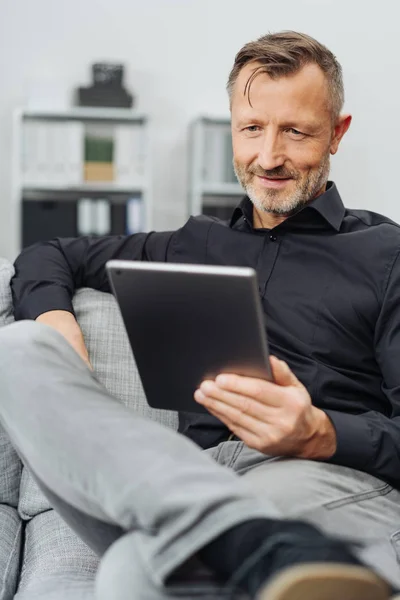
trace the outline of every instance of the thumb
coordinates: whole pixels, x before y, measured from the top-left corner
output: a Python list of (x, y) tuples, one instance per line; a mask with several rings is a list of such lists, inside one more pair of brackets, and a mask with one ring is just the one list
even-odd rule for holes
[(294, 374), (289, 367), (286, 362), (280, 360), (274, 356), (270, 356), (270, 360), (274, 381), (277, 385), (286, 386), (294, 386), (298, 387), (302, 385)]

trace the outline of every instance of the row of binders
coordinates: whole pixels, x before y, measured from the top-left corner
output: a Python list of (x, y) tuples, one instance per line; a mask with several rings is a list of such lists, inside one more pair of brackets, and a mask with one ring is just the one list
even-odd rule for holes
[[(97, 199), (89, 198), (81, 198), (77, 204), (77, 235), (96, 235), (101, 236), (113, 233), (112, 212), (111, 202), (107, 199), (101, 198)], [(144, 219), (143, 200), (139, 195), (128, 199), (125, 205), (125, 231), (120, 233), (124, 233), (128, 235), (144, 231), (145, 227)]]
[[(64, 121), (25, 120), (23, 124), (23, 131), (21, 149), (22, 182), (23, 188), (40, 187), (47, 188), (78, 187), (86, 184), (90, 157), (86, 156), (88, 148), (95, 148), (96, 138), (84, 122)], [(111, 149), (107, 180), (117, 186), (137, 186), (142, 185), (145, 167), (146, 138), (142, 123), (130, 123), (128, 124), (112, 124), (108, 128), (109, 145)], [(102, 139), (98, 137), (99, 147)]]

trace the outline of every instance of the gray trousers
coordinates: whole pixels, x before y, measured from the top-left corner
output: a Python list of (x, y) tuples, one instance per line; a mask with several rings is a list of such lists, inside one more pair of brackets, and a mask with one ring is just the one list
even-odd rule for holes
[(400, 569), (396, 559), (400, 552), (400, 493), (376, 478), (354, 470), (318, 462), (267, 456), (250, 449), (240, 442), (226, 442), (204, 453), (186, 438), (154, 422), (141, 418), (109, 394), (61, 335), (46, 326), (31, 322), (21, 322), (0, 329), (0, 420), (24, 462), (28, 465), (53, 506), (86, 543), (102, 557), (96, 581), (97, 600), (159, 600), (169, 598), (221, 597), (221, 590), (211, 593), (209, 585), (197, 583), (195, 573), (185, 586), (164, 585), (168, 577), (195, 555), (198, 549), (230, 527), (251, 518), (267, 517), (300, 518), (318, 525), (329, 534), (364, 542), (358, 551), (363, 560), (400, 588)]

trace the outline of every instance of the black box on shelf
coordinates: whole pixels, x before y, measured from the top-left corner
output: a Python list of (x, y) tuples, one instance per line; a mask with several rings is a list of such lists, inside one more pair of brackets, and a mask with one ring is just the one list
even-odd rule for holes
[(77, 104), (81, 106), (103, 107), (126, 108), (131, 108), (133, 105), (133, 96), (123, 87), (124, 67), (122, 64), (102, 62), (104, 63), (96, 63), (92, 65), (92, 85), (87, 87), (79, 87), (77, 90)]
[(79, 87), (77, 91), (77, 102), (79, 106), (103, 107), (124, 108), (131, 108), (133, 104), (133, 97), (124, 88), (118, 89), (112, 87), (108, 88), (104, 86), (99, 86), (86, 87)]

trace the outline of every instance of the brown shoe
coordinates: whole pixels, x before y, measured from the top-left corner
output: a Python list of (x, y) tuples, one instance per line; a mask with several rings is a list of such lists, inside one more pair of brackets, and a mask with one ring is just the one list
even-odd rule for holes
[(363, 567), (330, 563), (309, 563), (288, 568), (273, 577), (259, 593), (256, 600), (389, 600), (391, 591), (387, 583), (386, 583), (371, 571)]

